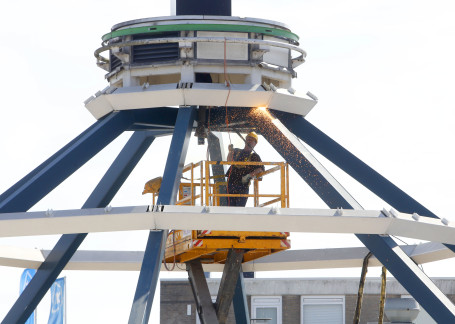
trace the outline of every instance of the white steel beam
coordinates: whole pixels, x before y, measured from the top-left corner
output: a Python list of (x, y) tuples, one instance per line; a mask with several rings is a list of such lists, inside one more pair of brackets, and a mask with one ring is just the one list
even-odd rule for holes
[(446, 220), (426, 217), (419, 217), (394, 211), (325, 209), (276, 208), (181, 206), (152, 206), (153, 212), (148, 212), (148, 206), (91, 209), (0, 214), (0, 237), (8, 237), (59, 234), (163, 229), (176, 229), (187, 230), (202, 229), (236, 231), (258, 231), (324, 233), (343, 233), (392, 235), (448, 244), (455, 244), (455, 227)]
[(311, 110), (316, 105), (317, 101), (288, 94), (280, 90), (276, 92), (264, 90), (261, 85), (233, 84), (228, 88), (223, 84), (193, 83), (191, 88), (177, 88), (177, 84), (152, 85), (147, 88), (139, 86), (134, 86), (115, 89), (106, 89), (106, 92), (100, 92), (96, 97), (92, 97), (86, 100), (85, 105), (95, 118), (99, 119), (112, 111), (173, 106), (187, 105), (224, 106), (229, 94), (228, 106), (237, 107), (265, 107), (295, 114), (306, 116)]
[[(364, 258), (368, 251), (365, 247), (348, 247), (344, 248), (295, 250), (289, 250), (274, 254), (242, 264), (243, 271), (271, 271), (313, 269), (346, 268), (361, 267)], [(125, 271), (139, 271), (144, 255), (143, 251), (77, 251), (65, 268), (65, 270)], [(4, 246), (0, 246), (0, 266), (23, 268), (38, 268), (45, 259), (49, 251), (29, 248), (23, 248)], [(453, 252), (440, 243), (426, 243), (418, 245), (406, 245), (401, 247), (406, 254), (419, 264), (448, 259), (454, 256)], [(224, 265), (220, 264), (203, 264), (204, 271), (215, 272), (222, 272)], [(369, 261), (369, 266), (383, 266), (373, 257)], [(175, 267), (175, 271), (185, 271), (185, 264)], [(164, 264), (160, 270), (166, 271)]]
[[(274, 254), (246, 263), (243, 267), (251, 270), (249, 271), (273, 271), (288, 270), (311, 269), (320, 269), (343, 268), (362, 267), (363, 260), (369, 251), (364, 247), (348, 247), (344, 248), (319, 249), (307, 250), (289, 250)], [(399, 247), (417, 264), (422, 264), (446, 259), (454, 257), (454, 253), (442, 244), (431, 242), (417, 245), (403, 245)], [(377, 267), (382, 265), (373, 255), (369, 262), (369, 267)]]

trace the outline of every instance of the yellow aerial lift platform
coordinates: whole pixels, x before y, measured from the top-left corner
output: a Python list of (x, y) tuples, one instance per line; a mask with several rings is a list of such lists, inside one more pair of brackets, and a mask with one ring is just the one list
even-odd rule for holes
[[(179, 199), (175, 205), (197, 205), (222, 206), (222, 197), (236, 196), (253, 198), (254, 207), (261, 207), (277, 203), (283, 208), (289, 208), (289, 171), (288, 164), (283, 162), (249, 162), (202, 161), (186, 165), (183, 170), (182, 181), (179, 187)], [(171, 230), (167, 238), (164, 262), (169, 263), (184, 263), (198, 258), (203, 263), (214, 263), (225, 264), (229, 249), (244, 249), (243, 262), (247, 262), (270, 254), (285, 250), (290, 249), (289, 232), (259, 232), (237, 231), (217, 231), (207, 229), (203, 230)], [(244, 195), (223, 193), (226, 187), (225, 177), (210, 176), (210, 166), (215, 165), (253, 165), (264, 166), (266, 170), (253, 179), (253, 194)], [(259, 193), (259, 184), (267, 175), (278, 174), (280, 186), (269, 186), (280, 189), (278, 193)], [(147, 183), (143, 193), (153, 193), (153, 199), (154, 205), (159, 191), (160, 178), (155, 178)], [(189, 177), (184, 176), (189, 173)]]

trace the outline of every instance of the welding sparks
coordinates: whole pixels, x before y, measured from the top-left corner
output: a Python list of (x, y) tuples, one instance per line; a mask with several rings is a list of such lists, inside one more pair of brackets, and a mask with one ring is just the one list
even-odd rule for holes
[(252, 111), (256, 114), (259, 115), (261, 115), (267, 117), (267, 118), (272, 120), (274, 119), (266, 107), (258, 107)]

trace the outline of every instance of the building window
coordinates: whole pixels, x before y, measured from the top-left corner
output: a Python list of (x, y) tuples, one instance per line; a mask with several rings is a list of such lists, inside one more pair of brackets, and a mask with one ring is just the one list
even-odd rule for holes
[(344, 296), (301, 296), (301, 324), (345, 324), (345, 300)]
[(282, 296), (251, 296), (251, 311), (252, 313), (251, 318), (251, 322), (253, 323), (282, 324)]

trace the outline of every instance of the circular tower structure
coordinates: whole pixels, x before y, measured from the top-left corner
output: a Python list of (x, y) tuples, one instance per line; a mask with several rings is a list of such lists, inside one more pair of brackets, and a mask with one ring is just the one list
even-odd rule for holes
[[(230, 16), (230, 1), (216, 2), (213, 8), (200, 1), (176, 1), (175, 16), (140, 19), (122, 22), (113, 26), (111, 32), (102, 36), (102, 46), (95, 51), (98, 66), (107, 72), (105, 77), (109, 84), (105, 89), (86, 100), (85, 105), (95, 118), (99, 119), (112, 111), (170, 106), (221, 106), (244, 107), (265, 107), (306, 116), (316, 103), (315, 98), (302, 98), (295, 95), (295, 91), (292, 87), (292, 79), (298, 76), (294, 69), (305, 61), (306, 53), (299, 46), (299, 37), (295, 34), (283, 23), (261, 19), (236, 17)], [(203, 15), (194, 15), (201, 11)]]

